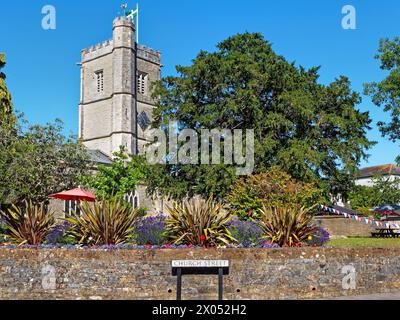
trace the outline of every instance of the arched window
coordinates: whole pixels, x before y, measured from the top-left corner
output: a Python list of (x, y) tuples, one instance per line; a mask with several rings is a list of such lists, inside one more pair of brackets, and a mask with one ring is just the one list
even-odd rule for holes
[(143, 72), (140, 72), (139, 70), (137, 77), (137, 91), (142, 95), (147, 95), (148, 83), (148, 74)]
[(81, 214), (80, 213), (79, 201), (71, 200), (65, 200), (64, 203), (64, 211), (65, 215), (70, 215), (74, 212), (76, 212), (77, 214)]
[(130, 204), (134, 209), (139, 208), (139, 198), (136, 192), (137, 191), (133, 191), (125, 195), (124, 200)]

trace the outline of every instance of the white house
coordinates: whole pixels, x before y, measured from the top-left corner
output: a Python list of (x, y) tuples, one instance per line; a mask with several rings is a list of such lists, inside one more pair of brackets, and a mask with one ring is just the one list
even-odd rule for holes
[(387, 165), (383, 165), (364, 168), (360, 170), (355, 180), (355, 185), (365, 186), (369, 186), (369, 187), (373, 186), (373, 178), (376, 176), (382, 176), (391, 181), (395, 179), (400, 178), (400, 167), (393, 164), (389, 164)]

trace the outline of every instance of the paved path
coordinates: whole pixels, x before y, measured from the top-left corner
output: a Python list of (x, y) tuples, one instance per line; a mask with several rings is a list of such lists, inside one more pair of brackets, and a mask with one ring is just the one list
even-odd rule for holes
[(400, 300), (400, 292), (396, 292), (394, 293), (374, 294), (371, 295), (355, 296), (344, 297), (332, 298), (332, 300)]

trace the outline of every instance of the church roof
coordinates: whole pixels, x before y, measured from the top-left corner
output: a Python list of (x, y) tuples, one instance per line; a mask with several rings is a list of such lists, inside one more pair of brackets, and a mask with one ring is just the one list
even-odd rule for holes
[(99, 150), (86, 149), (89, 156), (90, 161), (95, 163), (96, 164), (108, 165), (112, 165), (112, 159), (106, 155), (106, 154)]
[(364, 168), (359, 170), (359, 172), (357, 176), (358, 179), (363, 178), (367, 178), (372, 177), (378, 175), (385, 175), (383, 176), (393, 175), (400, 176), (400, 167), (393, 164), (386, 164), (388, 165), (383, 165)]

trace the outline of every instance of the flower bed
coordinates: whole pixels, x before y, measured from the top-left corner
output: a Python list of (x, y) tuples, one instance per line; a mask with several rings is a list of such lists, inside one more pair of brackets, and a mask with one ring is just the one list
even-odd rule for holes
[(323, 246), (329, 239), (329, 234), (324, 230), (315, 226), (312, 222), (312, 215), (306, 210), (297, 206), (279, 207), (265, 207), (260, 211), (261, 219), (254, 219), (240, 220), (224, 209), (223, 205), (216, 203), (211, 198), (207, 200), (191, 199), (167, 208), (168, 216), (140, 216), (140, 212), (127, 204), (116, 199), (98, 202), (92, 206), (87, 203), (81, 204), (81, 213), (75, 212), (60, 221), (55, 219), (54, 214), (48, 212), (45, 205), (26, 202), (20, 207), (14, 207), (6, 212), (0, 211), (3, 221), (0, 230), (1, 242), (23, 245), (30, 244), (29, 248), (102, 248), (143, 249), (208, 248), (271, 248), (284, 247)]
[[(133, 244), (113, 245), (89, 246), (76, 245), (56, 244), (30, 245), (21, 245), (19, 246), (11, 244), (6, 244), (2, 243), (4, 244), (0, 244), (0, 248), (7, 249), (58, 249), (81, 250), (155, 250), (178, 249), (210, 250), (216, 248), (210, 248), (198, 246), (184, 245), (137, 245)], [(218, 249), (250, 249), (254, 248), (267, 249), (274, 249), (281, 248), (275, 244), (271, 244), (266, 241), (257, 246), (247, 247), (240, 245), (230, 245), (218, 247)]]

